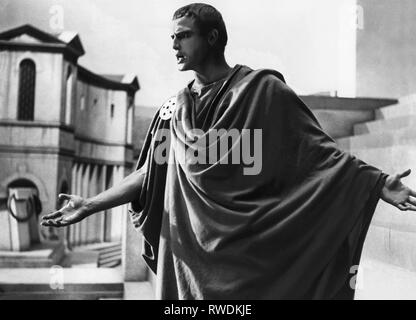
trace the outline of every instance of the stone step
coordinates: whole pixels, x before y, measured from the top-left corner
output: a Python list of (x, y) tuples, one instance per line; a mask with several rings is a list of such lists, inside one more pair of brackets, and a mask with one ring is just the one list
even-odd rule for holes
[(117, 246), (119, 247), (114, 247), (106, 249), (98, 250), (94, 250), (97, 252), (102, 256), (103, 256), (117, 252), (121, 252), (121, 246)]
[(99, 267), (100, 267), (107, 263), (114, 261), (121, 261), (121, 253), (119, 253), (108, 257), (102, 258), (100, 258), (99, 263)]
[(154, 300), (155, 298), (155, 294), (154, 289), (150, 281), (142, 281), (140, 282), (125, 282), (124, 285), (124, 294), (123, 299), (126, 300)]
[(401, 145), (415, 147), (416, 145), (416, 127), (410, 127), (394, 131), (377, 132), (368, 134), (337, 139), (336, 141), (339, 147), (340, 148), (347, 151), (351, 151), (360, 149), (377, 148), (386, 148), (392, 146), (397, 146)]
[(109, 252), (101, 253), (100, 252), (99, 259), (99, 260), (103, 260), (108, 259), (113, 257), (117, 257), (121, 256), (121, 250), (118, 250)]
[(412, 94), (405, 96), (400, 97), (399, 102), (402, 103), (415, 103), (416, 105), (416, 93), (415, 93), (413, 94)]
[(98, 250), (96, 250), (100, 253), (99, 258), (98, 266), (100, 267), (113, 268), (121, 264), (121, 256), (122, 256), (121, 252), (122, 250), (120, 242), (119, 244), (114, 246)]
[(375, 118), (378, 119), (385, 119), (394, 118), (411, 115), (416, 115), (416, 103), (412, 101), (413, 102), (400, 102), (400, 103), (378, 109), (375, 112)]
[(97, 268), (98, 266), (99, 257), (99, 253), (94, 251), (80, 251), (74, 250), (76, 251), (71, 251), (67, 252), (65, 259), (59, 264), (64, 267), (68, 267)]
[(121, 250), (121, 243), (119, 242), (105, 242), (103, 243), (97, 243), (78, 246), (73, 250), (91, 250), (95, 251), (110, 250), (120, 248)]
[(120, 271), (116, 269), (93, 269), (95, 270), (80, 268), (47, 268), (29, 269), (21, 268), (19, 269), (1, 269), (0, 278), (0, 299), (89, 299), (112, 298), (119, 298), (123, 297), (124, 288), (122, 276)]
[(416, 273), (416, 258), (415, 254), (416, 250), (416, 233), (405, 229), (400, 226), (379, 225), (375, 222), (370, 228), (365, 241), (365, 245), (363, 251), (363, 256), (408, 270)]
[(368, 258), (364, 256), (361, 260), (358, 276), (357, 287), (355, 296), (355, 300), (412, 300), (416, 299), (416, 273), (397, 266)]
[(106, 262), (102, 262), (99, 266), (101, 268), (114, 268), (120, 266), (121, 262), (121, 258), (119, 259), (113, 259)]
[(22, 292), (17, 293), (8, 293), (4, 295), (0, 294), (0, 301), (3, 300), (101, 300), (103, 296), (113, 300), (123, 300), (120, 297), (120, 293), (111, 298), (111, 295), (106, 292), (84, 292), (62, 293), (36, 292), (28, 292), (30, 293)]
[(368, 98), (357, 97), (353, 98), (343, 97), (334, 97), (322, 95), (300, 95), (301, 100), (312, 110), (350, 110), (375, 110), (379, 108), (391, 105), (398, 103), (397, 99)]
[(123, 298), (101, 298), (98, 300), (136, 300), (134, 301), (141, 300), (155, 300), (155, 295), (154, 290), (152, 284), (148, 281), (141, 281), (137, 282), (124, 282), (124, 293)]
[(81, 251), (88, 252), (94, 252), (98, 254), (98, 261), (97, 263), (98, 267), (111, 268), (118, 266), (121, 262), (121, 254), (122, 248), (120, 242), (112, 242), (108, 243), (99, 243), (80, 246), (74, 249), (79, 252)]
[(55, 244), (40, 244), (37, 246), (33, 246), (33, 249), (26, 251), (17, 252), (9, 251), (0, 251), (0, 268), (46, 268), (55, 265), (59, 264), (65, 257), (65, 247), (63, 243), (59, 243)]
[(400, 117), (373, 121), (369, 122), (361, 123), (354, 125), (354, 135), (361, 135), (382, 132), (392, 130), (399, 130), (410, 127), (416, 127), (416, 114), (412, 115)]

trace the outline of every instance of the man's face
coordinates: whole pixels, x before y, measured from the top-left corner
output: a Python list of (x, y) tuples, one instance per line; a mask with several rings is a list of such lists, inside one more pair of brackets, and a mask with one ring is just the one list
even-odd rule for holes
[(209, 45), (206, 37), (200, 35), (198, 28), (196, 27), (193, 18), (183, 17), (173, 21), (173, 33), (171, 37), (173, 41), (173, 47), (177, 59), (178, 69), (182, 71), (192, 70), (199, 71), (206, 61), (209, 50)]

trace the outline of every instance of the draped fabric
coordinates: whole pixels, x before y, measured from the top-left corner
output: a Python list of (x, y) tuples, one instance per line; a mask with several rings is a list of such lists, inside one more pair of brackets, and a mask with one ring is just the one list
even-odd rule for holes
[[(312, 113), (296, 94), (286, 85), (281, 74), (272, 70), (253, 70), (245, 66), (236, 65), (226, 79), (201, 100), (187, 87), (177, 94), (175, 111), (171, 120), (161, 120), (157, 114), (151, 126), (137, 167), (147, 173), (141, 193), (133, 204), (132, 221), (143, 232), (145, 246), (143, 254), (151, 269), (157, 273), (157, 297), (164, 299), (352, 299), (354, 292), (349, 283), (359, 262), (363, 243), (386, 176), (381, 171), (338, 149), (335, 143), (322, 129)], [(197, 142), (206, 141), (212, 132), (220, 129), (262, 133), (260, 145), (254, 146), (251, 152), (260, 152), (261, 170), (255, 170), (245, 163), (221, 162), (208, 156), (212, 144), (205, 145)], [(160, 128), (170, 128), (169, 164), (157, 164), (153, 158), (156, 148), (162, 142), (155, 138)], [(192, 161), (196, 153), (190, 151), (206, 152), (207, 163)], [(230, 143), (225, 155), (230, 157), (242, 144)]]

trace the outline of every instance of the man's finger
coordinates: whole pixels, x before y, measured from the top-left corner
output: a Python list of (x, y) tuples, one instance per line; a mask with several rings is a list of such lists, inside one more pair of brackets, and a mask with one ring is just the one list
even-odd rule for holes
[(397, 207), (402, 211), (416, 211), (416, 206), (409, 203), (405, 203), (407, 204), (399, 204)]
[(62, 225), (58, 223), (57, 223), (53, 220), (44, 220), (46, 221), (42, 221), (41, 224), (42, 226), (53, 227), (59, 227)]
[(404, 173), (399, 174), (399, 177), (402, 178), (409, 176), (411, 172), (411, 169), (409, 169), (403, 172)]
[(415, 191), (411, 189), (409, 189), (409, 192), (411, 196), (416, 197), (416, 191)]
[(40, 225), (43, 226), (47, 226), (48, 225), (47, 220), (43, 220), (45, 221), (41, 221)]
[(59, 200), (69, 200), (71, 199), (71, 195), (62, 193), (58, 195)]
[(415, 205), (407, 204), (406, 205), (407, 209), (406, 210), (412, 211), (416, 211), (416, 206)]
[(408, 201), (407, 202), (411, 205), (416, 206), (416, 200), (409, 197)]
[(56, 211), (54, 212), (43, 216), (42, 219), (45, 220), (54, 219), (61, 216), (63, 214), (59, 211)]
[(71, 225), (72, 223), (65, 219), (62, 219), (60, 222), (60, 226), (64, 227), (67, 226)]
[(60, 223), (59, 224), (63, 221), (64, 218), (62, 217), (58, 217), (60, 218), (54, 219), (55, 224), (56, 223)]
[(398, 204), (397, 207), (402, 211), (406, 211), (407, 210), (407, 206), (403, 204)]
[(73, 224), (71, 223), (67, 220), (64, 218), (60, 218), (59, 220), (55, 220), (54, 222), (57, 227), (63, 227)]

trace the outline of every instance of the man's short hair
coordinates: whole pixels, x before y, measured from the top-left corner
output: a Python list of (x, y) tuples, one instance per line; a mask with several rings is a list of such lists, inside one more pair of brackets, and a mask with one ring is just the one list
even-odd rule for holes
[(224, 53), (225, 47), (228, 41), (228, 37), (225, 24), (223, 20), (222, 16), (219, 11), (212, 6), (207, 4), (201, 3), (193, 3), (180, 8), (175, 12), (173, 16), (173, 20), (178, 19), (184, 17), (189, 17), (194, 19), (196, 25), (203, 36), (207, 35), (212, 29), (217, 29), (218, 33), (218, 39), (214, 47), (220, 53)]

